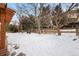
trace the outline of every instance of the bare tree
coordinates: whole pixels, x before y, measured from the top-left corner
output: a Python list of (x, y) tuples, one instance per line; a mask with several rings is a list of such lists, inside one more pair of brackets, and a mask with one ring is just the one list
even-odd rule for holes
[(58, 34), (59, 35), (61, 35), (60, 28), (60, 23), (61, 19), (59, 18), (62, 16), (60, 16), (62, 12), (61, 3), (59, 3), (55, 8), (55, 14), (56, 20), (55, 21)]
[(35, 19), (37, 23), (38, 31), (38, 33), (41, 33), (40, 24), (40, 20), (38, 16), (39, 16), (39, 6), (38, 8), (39, 4), (35, 3), (36, 4), (32, 3), (31, 6), (32, 4), (34, 15), (35, 15)]
[[(17, 16), (20, 22), (20, 17), (23, 15), (30, 17), (29, 15), (32, 15), (30, 14), (34, 15), (36, 23), (37, 23), (37, 25), (39, 33), (41, 33), (41, 19), (45, 19), (43, 20), (48, 19), (49, 19), (49, 20), (51, 24), (51, 28), (53, 26), (52, 23), (52, 19), (54, 16), (55, 20), (55, 21), (57, 29), (58, 35), (61, 35), (60, 28), (64, 25), (69, 23), (67, 22), (65, 22), (65, 23), (61, 25), (60, 23), (61, 23), (63, 17), (67, 16), (67, 13), (73, 9), (77, 6), (77, 3), (73, 3), (65, 5), (66, 7), (64, 12), (64, 10), (63, 5), (61, 3), (57, 4), (52, 3), (52, 4), (36, 3), (28, 3), (24, 4), (16, 4), (17, 8)], [(51, 6), (49, 8), (45, 6), (48, 6), (46, 5)]]
[[(61, 11), (64, 10), (62, 8), (62, 4), (60, 2), (55, 8), (55, 13), (56, 21), (55, 19), (57, 29), (58, 35), (61, 35), (60, 28), (62, 26), (65, 24), (69, 24), (67, 22), (62, 25), (60, 25), (60, 23), (63, 17), (67, 15), (67, 13), (73, 9), (77, 6), (77, 4), (73, 3), (69, 5), (69, 6), (65, 12)], [(66, 6), (66, 5), (65, 4), (65, 6)]]
[[(40, 33), (40, 22), (38, 17), (39, 13), (39, 4), (37, 3), (29, 3), (25, 4), (16, 4), (17, 6), (17, 16), (20, 22), (20, 17), (23, 15), (25, 15), (29, 17), (30, 14), (31, 16), (31, 14), (35, 16), (35, 20), (37, 23), (37, 25), (39, 33)], [(22, 27), (21, 25), (20, 27)]]
[(21, 31), (22, 33), (23, 29), (21, 22), (21, 19), (23, 14), (27, 14), (27, 11), (29, 11), (24, 8), (26, 7), (21, 4), (16, 4), (17, 10), (16, 11), (16, 15), (19, 21), (19, 31)]

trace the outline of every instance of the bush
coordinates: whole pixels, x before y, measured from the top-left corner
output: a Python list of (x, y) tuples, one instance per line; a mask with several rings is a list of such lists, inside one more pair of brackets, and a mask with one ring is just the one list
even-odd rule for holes
[(18, 32), (17, 26), (15, 25), (10, 24), (9, 27), (9, 31), (12, 32)]
[(37, 28), (37, 25), (36, 25), (34, 17), (31, 15), (30, 16), (30, 17), (23, 16), (21, 19), (20, 24), (21, 24), (24, 31), (30, 32), (34, 29)]
[(14, 25), (10, 24), (9, 26), (9, 30), (10, 32), (14, 32)]

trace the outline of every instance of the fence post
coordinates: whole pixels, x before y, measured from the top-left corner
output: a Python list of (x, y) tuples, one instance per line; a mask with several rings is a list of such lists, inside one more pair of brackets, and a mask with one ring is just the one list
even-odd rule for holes
[(79, 33), (78, 32), (78, 26), (76, 24), (76, 35), (77, 37)]
[(5, 14), (3, 13), (0, 14), (1, 20), (1, 49), (5, 48), (6, 45), (5, 44), (6, 37), (5, 24)]

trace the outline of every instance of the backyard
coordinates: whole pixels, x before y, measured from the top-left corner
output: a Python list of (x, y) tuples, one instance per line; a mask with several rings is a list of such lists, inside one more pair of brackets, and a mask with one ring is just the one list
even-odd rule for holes
[[(79, 54), (79, 37), (74, 34), (76, 33), (62, 33), (62, 35), (60, 36), (57, 35), (57, 33), (47, 34), (41, 34), (33, 33), (29, 34), (25, 32), (23, 33), (7, 33), (8, 38), (7, 36), (8, 42), (8, 48), (10, 52), (10, 55), (14, 55), (12, 56), (21, 54), (23, 55), (30, 56), (78, 56)], [(66, 31), (65, 29), (64, 31)], [(71, 31), (73, 31), (72, 29)]]
[(0, 3), (0, 56), (79, 56), (79, 4), (77, 3)]

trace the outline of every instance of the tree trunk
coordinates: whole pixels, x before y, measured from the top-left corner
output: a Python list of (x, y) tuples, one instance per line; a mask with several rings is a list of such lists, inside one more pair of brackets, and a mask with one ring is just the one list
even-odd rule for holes
[(61, 34), (60, 28), (58, 23), (57, 25), (57, 29), (58, 35), (62, 35)]
[(38, 27), (38, 29), (39, 33), (38, 31), (39, 35), (41, 32), (40, 23), (40, 19), (37, 19)]
[(20, 32), (23, 32), (23, 28), (21, 23), (20, 22), (19, 29), (18, 31)]
[(58, 35), (61, 35), (60, 27), (60, 23), (59, 25), (60, 21), (57, 21), (61, 19), (60, 18), (57, 14), (56, 18), (55, 23), (56, 21), (56, 25), (57, 29), (56, 27)]

